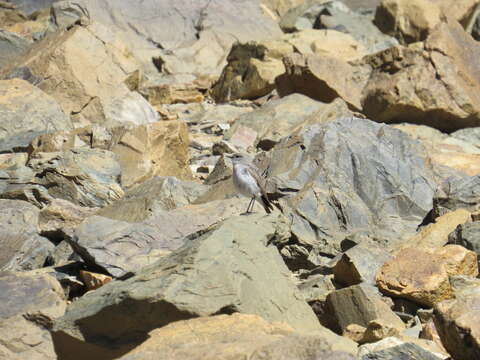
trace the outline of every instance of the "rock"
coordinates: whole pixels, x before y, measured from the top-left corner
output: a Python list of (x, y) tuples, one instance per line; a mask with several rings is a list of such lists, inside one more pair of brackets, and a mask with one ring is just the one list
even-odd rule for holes
[(401, 343), (401, 345), (394, 346), (383, 350), (372, 352), (362, 356), (360, 360), (393, 360), (405, 358), (411, 360), (438, 360), (442, 359), (432, 352), (428, 351), (417, 345), (412, 343)]
[(107, 28), (97, 24), (93, 24), (88, 27), (76, 27), (69, 31), (61, 31), (44, 39), (33, 46), (26, 55), (22, 56), (0, 71), (0, 76), (6, 77), (14, 73), (19, 68), (26, 67), (35, 76), (39, 78), (38, 87), (51, 96), (59, 103), (64, 113), (71, 115), (74, 122), (85, 126), (93, 123), (111, 126), (121, 124), (129, 124), (140, 125), (158, 121), (158, 115), (143, 97), (137, 93), (131, 92), (124, 83), (127, 74), (137, 69), (139, 65), (133, 58), (121, 40), (117, 40)]
[(18, 9), (22, 11), (25, 15), (29, 16), (38, 11), (41, 10), (49, 8), (54, 2), (59, 0), (6, 0), (7, 2), (12, 4), (13, 5)]
[(435, 223), (429, 224), (422, 228), (420, 232), (411, 238), (400, 244), (400, 248), (415, 247), (429, 249), (437, 248), (445, 245), (449, 240), (449, 234), (453, 231), (460, 225), (471, 222), (471, 213), (464, 209), (459, 209), (443, 215), (435, 219)]
[(363, 244), (359, 244), (344, 252), (336, 263), (332, 270), (335, 277), (336, 282), (349, 286), (359, 284), (363, 282), (373, 285), (375, 285), (375, 276), (380, 267), (388, 260), (392, 258), (390, 254), (379, 246)]
[[(233, 200), (215, 201), (200, 205), (189, 205), (169, 211), (158, 209), (141, 222), (134, 223), (120, 220), (115, 220), (100, 216), (93, 216), (87, 219), (76, 229), (74, 238), (70, 243), (75, 252), (80, 255), (87, 264), (96, 267), (100, 267), (103, 271), (116, 277), (138, 272), (141, 268), (152, 263), (182, 246), (188, 239), (200, 234), (219, 222), (243, 211), (245, 205)], [(107, 216), (110, 211), (106, 210)]]
[(310, 99), (302, 94), (292, 94), (280, 99), (270, 101), (257, 110), (239, 116), (225, 135), (225, 139), (229, 139), (234, 138), (237, 132), (241, 133), (242, 129), (246, 127), (255, 131), (256, 135), (253, 145), (267, 151), (269, 150), (284, 137), (305, 126), (315, 123), (324, 123), (335, 119), (341, 116), (347, 116), (352, 114), (348, 109), (345, 103), (340, 99), (336, 100), (330, 104), (326, 104)]
[(278, 20), (277, 18), (281, 17), (291, 9), (301, 4), (305, 0), (262, 0), (262, 6), (266, 7), (269, 11), (263, 10), (269, 15), (273, 13), (273, 19)]
[(432, 31), (434, 27), (442, 21), (443, 14), (441, 8), (435, 1), (427, 0), (382, 0), (380, 6), (377, 8), (374, 22), (382, 32), (394, 36), (402, 43), (411, 43), (425, 40)]
[(480, 355), (480, 343), (479, 314), (478, 304), (480, 300), (480, 282), (476, 278), (472, 283), (461, 291), (456, 291), (456, 298), (438, 303), (435, 307), (434, 312), (434, 322), (443, 344), (453, 359), (464, 360), (477, 359)]
[(0, 244), (2, 249), (0, 257), (0, 270), (9, 270), (14, 271), (35, 269), (44, 266), (47, 257), (52, 253), (54, 246), (49, 240), (39, 235), (37, 225), (38, 227), (39, 210), (34, 206), (24, 201), (18, 200), (6, 200), (0, 199)]
[(32, 43), (26, 39), (11, 32), (4, 30), (0, 30), (0, 69), (4, 66), (10, 63), (12, 60), (26, 52), (28, 48)]
[(87, 289), (88, 290), (94, 290), (108, 283), (112, 280), (112, 277), (102, 274), (95, 273), (83, 270), (81, 270), (80, 273), (80, 277), (82, 281)]
[[(395, 127), (407, 133), (413, 138), (420, 140), (425, 147), (429, 158), (433, 165), (447, 166), (458, 171), (471, 176), (479, 174), (480, 170), (479, 162), (480, 158), (480, 150), (475, 144), (475, 135), (471, 134), (470, 137), (466, 137), (465, 129), (456, 131), (449, 136), (435, 129), (423, 125), (403, 124), (395, 125)], [(473, 129), (468, 129), (470, 133), (475, 133)]]
[(342, 334), (342, 336), (350, 339), (358, 343), (360, 343), (365, 333), (366, 329), (366, 328), (360, 325), (356, 324), (349, 324), (344, 330)]
[(100, 216), (107, 217), (116, 220), (131, 222), (140, 222), (160, 210), (172, 210), (187, 205), (191, 203), (209, 188), (204, 185), (193, 182), (180, 180), (174, 177), (154, 177), (132, 188), (126, 192), (123, 198), (101, 209), (96, 213)]
[(56, 1), (51, 5), (52, 20), (56, 26), (60, 29), (67, 29), (75, 24), (79, 24), (87, 25), (89, 21), (89, 17), (88, 10), (80, 4), (72, 1), (66, 1), (62, 0), (60, 1)]
[[(472, 252), (455, 245), (433, 250), (418, 248), (407, 248), (400, 251), (393, 260), (386, 262), (382, 267), (377, 275), (377, 284), (380, 290), (390, 295), (405, 298), (426, 306), (432, 306), (442, 301), (453, 297), (453, 290), (449, 281), (449, 276), (458, 275), (469, 275), (474, 276), (478, 275), (476, 255)], [(417, 259), (422, 259), (421, 263)]]
[(66, 305), (62, 288), (58, 282), (49, 275), (39, 275), (35, 276), (18, 273), (2, 272), (0, 276), (0, 335), (2, 340), (0, 346), (0, 358), (5, 359), (19, 360), (24, 359), (40, 360), (57, 359), (50, 334), (48, 330), (54, 320), (64, 314)]
[(480, 230), (480, 222), (476, 221), (474, 222), (461, 224), (457, 226), (455, 230), (448, 236), (448, 242), (451, 244), (455, 244), (460, 245), (476, 253), (478, 258), (480, 255), (480, 238), (479, 234)]
[(399, 43), (395, 39), (382, 33), (372, 22), (372, 16), (350, 11), (343, 2), (337, 1), (314, 0), (312, 1), (307, 1), (288, 12), (281, 20), (279, 24), (284, 32), (289, 32), (300, 31), (304, 29), (329, 29), (348, 34), (365, 47), (365, 53), (374, 53), (395, 45)]
[(443, 215), (447, 212), (462, 208), (467, 210), (473, 212), (479, 209), (478, 205), (480, 201), (480, 176), (473, 176), (469, 177), (462, 177), (455, 179), (447, 179), (439, 188), (436, 192), (433, 201), (434, 205), (433, 212), (433, 216), (436, 217)]
[(369, 322), (367, 327), (362, 337), (358, 342), (362, 344), (365, 343), (369, 343), (376, 342), (383, 339), (388, 337), (397, 335), (400, 331), (396, 327), (382, 319), (376, 319)]
[(39, 211), (38, 226), (41, 233), (46, 235), (51, 239), (56, 237), (60, 241), (67, 237), (73, 236), (74, 229), (86, 218), (92, 215), (98, 211), (98, 208), (90, 208), (76, 205), (68, 201), (61, 199), (53, 199), (47, 206)]
[(103, 24), (107, 28), (120, 35), (134, 57), (140, 62), (146, 73), (161, 72), (164, 76), (179, 75), (193, 79), (201, 77), (212, 78), (218, 77), (224, 65), (225, 58), (232, 44), (236, 41), (245, 42), (253, 40), (260, 41), (280, 36), (281, 31), (275, 21), (262, 13), (259, 0), (249, 0), (240, 4), (232, 0), (211, 2), (204, 0), (194, 2), (183, 0), (170, 0), (159, 3), (155, 0), (150, 0), (132, 3), (128, 0), (115, 1), (109, 0), (82, 0), (77, 2), (88, 11), (91, 21)]
[(38, 180), (43, 186), (47, 188), (50, 195), (55, 198), (60, 198), (81, 206), (94, 207), (100, 207), (110, 203), (122, 197), (124, 193), (119, 183), (120, 180), (121, 168), (114, 153), (105, 150), (82, 148), (72, 150), (35, 159), (31, 159), (29, 163), (41, 176)]
[(390, 327), (398, 332), (404, 329), (405, 326), (401, 319), (392, 311), (370, 285), (361, 284), (352, 286), (331, 292), (327, 296), (326, 300), (328, 309), (330, 309), (335, 319), (336, 325), (335, 331), (341, 333), (351, 324), (356, 324), (368, 328), (371, 321), (383, 322), (384, 326)]
[(477, 149), (480, 145), (479, 146), (480, 134), (480, 127), (476, 127), (474, 128), (460, 129), (450, 134), (453, 138), (465, 141), (477, 147)]
[[(356, 118), (340, 118), (335, 121), (309, 126), (283, 139), (271, 150), (270, 176), (275, 182), (280, 197), (279, 202), (286, 216), (291, 219), (294, 241), (280, 246), (291, 269), (318, 267), (323, 256), (333, 257), (344, 251), (341, 244), (350, 235), (361, 232), (382, 247), (392, 249), (396, 243), (415, 234), (418, 227), (432, 207), (431, 199), (433, 195), (432, 177), (421, 156), (422, 148), (399, 130), (367, 120)], [(297, 255), (294, 245), (302, 249), (306, 255)], [(293, 255), (288, 255), (291, 249)]]
[(330, 275), (324, 275), (319, 274), (310, 276), (305, 280), (296, 285), (306, 301), (310, 303), (314, 301), (325, 301), (327, 295), (336, 289), (332, 281), (334, 276)]
[(325, 333), (321, 335), (313, 334), (300, 334), (296, 332), (288, 325), (281, 323), (270, 323), (256, 315), (238, 314), (220, 315), (180, 321), (175, 322), (149, 333), (149, 339), (133, 350), (120, 358), (124, 360), (145, 359), (166, 359), (170, 360), (215, 358), (216, 359), (229, 359), (233, 357), (247, 357), (251, 359), (268, 359), (303, 360), (311, 359), (312, 356), (327, 360), (340, 360), (355, 359), (347, 352), (355, 352), (354, 348), (346, 342)]
[(480, 16), (477, 15), (477, 16), (472, 28), (472, 36), (475, 40), (480, 41)]
[(182, 121), (170, 121), (166, 122), (158, 122), (137, 127), (126, 132), (111, 149), (118, 157), (118, 161), (122, 169), (121, 177), (123, 186), (128, 187), (146, 180), (154, 176), (175, 176), (181, 179), (190, 180), (192, 177), (189, 167), (187, 166), (188, 158), (188, 148), (189, 142), (187, 126)]
[(451, 21), (437, 25), (424, 43), (405, 47), (398, 46), (374, 55), (367, 60), (372, 66), (372, 71), (368, 84), (363, 90), (362, 104), (364, 113), (370, 118), (383, 122), (413, 122), (431, 126), (443, 131), (449, 132), (466, 127), (478, 126), (480, 103), (480, 95), (474, 90), (480, 86), (477, 78), (480, 68), (469, 60), (480, 55), (480, 45), (467, 34), (458, 23)]
[[(111, 358), (124, 353), (146, 338), (148, 332), (155, 328), (160, 328), (174, 321), (185, 320), (194, 317), (236, 313), (234, 312), (256, 314), (268, 321), (284, 321), (295, 329), (312, 333), (322, 329), (310, 307), (298, 297), (297, 291), (289, 276), (289, 272), (275, 247), (265, 245), (277, 238), (289, 238), (288, 227), (284, 221), (256, 214), (248, 216), (231, 218), (201, 235), (181, 248), (130, 278), (123, 281), (113, 281), (72, 304), (67, 314), (56, 322), (52, 334), (59, 357), (74, 353), (79, 355), (87, 349), (93, 358)], [(274, 283), (275, 287), (265, 285)], [(105, 316), (110, 320), (105, 322)]]
[[(2, 128), (4, 129), (0, 138), (0, 151), (4, 152), (17, 151), (25, 149), (33, 138), (40, 134), (54, 131), (71, 129), (72, 125), (69, 119), (62, 111), (54, 99), (32, 85), (25, 81), (17, 79), (11, 80), (0, 80), (0, 116), (2, 119)], [(30, 104), (35, 104), (34, 108)]]
[(427, 321), (427, 322), (423, 324), (421, 333), (420, 334), (420, 338), (430, 340), (434, 342), (434, 343), (446, 353), (435, 325), (433, 318), (432, 318)]
[[(362, 109), (361, 99), (364, 88), (368, 81), (370, 73), (370, 67), (362, 64), (357, 66), (346, 62), (341, 59), (327, 56), (291, 54), (283, 59), (285, 68), (285, 72), (276, 78), (275, 82), (278, 93), (281, 97), (298, 92), (318, 101), (329, 103), (339, 97), (345, 101), (351, 109), (358, 111)], [(339, 73), (343, 74), (341, 81), (334, 75)]]
[(146, 84), (148, 85), (143, 84), (140, 91), (150, 104), (154, 105), (170, 104), (185, 103), (200, 102), (204, 101), (204, 97), (202, 93), (195, 84)]
[(314, 30), (310, 29), (291, 34), (286, 34), (280, 39), (261, 42), (249, 42), (244, 44), (238, 43), (233, 46), (227, 58), (228, 63), (219, 79), (212, 89), (212, 95), (217, 102), (226, 102), (237, 99), (254, 99), (269, 94), (275, 87), (275, 79), (286, 71), (282, 58), (295, 52), (307, 55), (328, 56), (335, 59), (352, 60), (362, 57), (365, 53), (363, 46), (349, 35), (331, 30)]

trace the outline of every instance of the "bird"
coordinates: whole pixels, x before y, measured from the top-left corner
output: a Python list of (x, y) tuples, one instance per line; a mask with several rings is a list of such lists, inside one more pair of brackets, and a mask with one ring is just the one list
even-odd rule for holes
[(259, 169), (255, 166), (247, 156), (239, 153), (231, 155), (231, 159), (233, 164), (233, 182), (238, 192), (245, 196), (252, 198), (245, 213), (246, 214), (252, 211), (256, 199), (260, 203), (267, 213), (270, 214), (273, 209), (272, 203), (270, 201), (265, 190), (265, 180), (260, 173)]

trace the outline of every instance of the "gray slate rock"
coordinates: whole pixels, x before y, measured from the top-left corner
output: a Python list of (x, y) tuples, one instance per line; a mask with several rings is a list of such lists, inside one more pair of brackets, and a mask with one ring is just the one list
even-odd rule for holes
[(114, 153), (106, 150), (85, 148), (77, 148), (69, 151), (54, 153), (44, 153), (45, 157), (31, 159), (28, 165), (32, 167), (36, 173), (37, 182), (47, 188), (51, 197), (67, 200), (78, 205), (90, 207), (101, 207), (121, 198), (124, 193), (120, 185), (121, 168)]
[(113, 281), (73, 303), (66, 315), (56, 322), (52, 334), (60, 360), (77, 348), (80, 352), (88, 348), (92, 358), (99, 354), (104, 355), (104, 360), (124, 353), (144, 339), (148, 331), (165, 325), (171, 322), (201, 316), (234, 312), (256, 314), (268, 321), (283, 321), (300, 331), (316, 332), (322, 329), (310, 307), (299, 296), (298, 291), (290, 278), (290, 274), (276, 248), (266, 244), (278, 238), (288, 237), (288, 225), (274, 216), (252, 215), (231, 218), (207, 233), (197, 237), (170, 255), (161, 259), (155, 264), (142, 270), (139, 274), (124, 281)]
[(73, 128), (71, 121), (63, 112), (60, 107), (54, 99), (29, 83), (23, 80), (17, 79), (10, 80), (0, 80), (0, 117), (2, 120), (2, 133), (0, 136), (0, 152), (18, 151), (20, 149), (26, 149), (30, 142), (38, 135), (59, 130), (68, 130)]
[(464, 208), (470, 211), (474, 211), (479, 209), (480, 199), (480, 176), (476, 175), (477, 176), (465, 177), (455, 177), (447, 178), (438, 188), (435, 193), (433, 200), (433, 214), (435, 218), (448, 212), (456, 210), (460, 208)]
[(101, 209), (97, 214), (100, 216), (107, 217), (112, 219), (130, 222), (139, 222), (144, 220), (158, 210), (172, 210), (190, 204), (203, 193), (208, 190), (208, 186), (194, 182), (180, 180), (174, 177), (154, 177), (133, 188), (128, 190), (123, 198)]
[(421, 144), (399, 130), (367, 120), (355, 118), (344, 118), (321, 125), (312, 125), (283, 139), (271, 152), (270, 176), (277, 184), (277, 196), (284, 196), (279, 200), (286, 216), (291, 219), (295, 242), (283, 246), (282, 253), (293, 268), (315, 267), (321, 263), (321, 257), (327, 255), (331, 257), (340, 254), (342, 241), (351, 234), (362, 232), (379, 246), (388, 248), (404, 238), (415, 234), (418, 226), (432, 208), (433, 186), (432, 175), (422, 156), (423, 150)]
[(480, 260), (480, 221), (474, 221), (476, 222), (467, 223), (460, 225), (450, 234), (448, 239), (448, 243), (460, 245), (466, 248), (475, 252)]
[(48, 8), (55, 2), (59, 0), (6, 0), (6, 2), (10, 3), (16, 6), (17, 9), (21, 11), (26, 15), (29, 16), (33, 14), (34, 12)]
[(26, 39), (6, 30), (0, 29), (0, 69), (4, 66), (8, 64), (16, 57), (21, 55), (27, 51), (32, 42)]
[(43, 266), (47, 258), (54, 251), (54, 245), (47, 239), (38, 234), (38, 227), (39, 210), (34, 206), (25, 201), (17, 200), (0, 200), (0, 248), (2, 249), (0, 253), (0, 270), (9, 270), (14, 271), (35, 269)]
[(225, 200), (221, 201), (214, 201), (200, 205), (192, 205), (168, 211), (159, 209), (143, 221), (134, 223), (125, 221), (111, 219), (100, 216), (94, 216), (87, 219), (76, 229), (73, 240), (68, 240), (76, 253), (81, 256), (88, 265), (101, 267), (105, 271), (116, 277), (138, 272), (141, 268), (154, 262), (180, 247), (190, 238), (209, 229), (213, 225), (244, 210), (244, 204), (234, 200)]
[(361, 360), (398, 360), (402, 359), (409, 360), (442, 360), (430, 352), (413, 343), (404, 343), (404, 344), (396, 346), (390, 348), (375, 352), (370, 353), (362, 356)]

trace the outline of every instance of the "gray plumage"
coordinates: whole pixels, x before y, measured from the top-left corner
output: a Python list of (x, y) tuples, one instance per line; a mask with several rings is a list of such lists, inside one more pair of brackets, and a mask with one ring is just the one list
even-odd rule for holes
[(263, 207), (267, 213), (270, 213), (273, 207), (268, 198), (265, 188), (265, 179), (261, 176), (257, 167), (245, 156), (240, 154), (232, 155), (233, 171), (233, 182), (238, 192), (245, 196), (252, 198), (246, 212), (247, 214), (252, 208), (256, 199)]

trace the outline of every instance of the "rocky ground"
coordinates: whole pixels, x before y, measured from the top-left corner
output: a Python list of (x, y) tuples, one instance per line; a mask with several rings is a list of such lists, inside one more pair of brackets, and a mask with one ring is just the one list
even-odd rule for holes
[[(370, 360), (480, 360), (480, 283), (477, 257), (480, 253), (480, 61), (480, 0), (196, 0), (0, 0), (0, 359), (17, 360), (201, 359)], [(249, 200), (234, 193), (230, 153), (249, 153), (266, 176), (269, 195), (277, 208), (268, 216), (258, 204), (251, 215), (243, 215)]]

